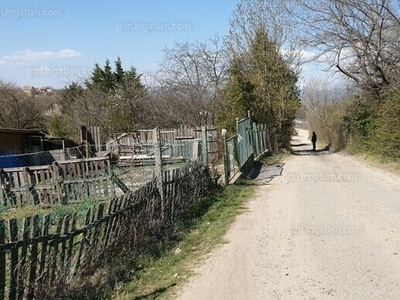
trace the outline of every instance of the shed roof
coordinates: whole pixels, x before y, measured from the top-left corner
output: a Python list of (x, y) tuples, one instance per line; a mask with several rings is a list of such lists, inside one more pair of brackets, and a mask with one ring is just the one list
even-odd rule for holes
[(46, 134), (45, 132), (39, 129), (24, 129), (6, 128), (0, 128), (0, 132), (8, 133), (6, 132), (13, 133), (20, 133), (31, 134), (35, 134), (43, 136), (47, 135)]

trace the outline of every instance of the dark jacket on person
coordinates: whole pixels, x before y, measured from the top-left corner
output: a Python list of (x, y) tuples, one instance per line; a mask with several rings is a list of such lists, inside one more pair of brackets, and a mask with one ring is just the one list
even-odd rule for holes
[(314, 144), (316, 142), (317, 138), (315, 131), (314, 133), (313, 131), (311, 140)]

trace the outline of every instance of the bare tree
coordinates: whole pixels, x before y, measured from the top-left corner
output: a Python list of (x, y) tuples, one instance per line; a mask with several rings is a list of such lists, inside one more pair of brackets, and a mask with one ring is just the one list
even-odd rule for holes
[(311, 78), (308, 82), (304, 89), (304, 93), (302, 96), (302, 109), (304, 109), (306, 117), (309, 122), (311, 127), (315, 125), (318, 119), (319, 114), (322, 108), (335, 102), (334, 98), (333, 91), (330, 84), (327, 80), (323, 80), (315, 78)]
[(6, 128), (29, 129), (43, 129), (45, 125), (44, 111), (41, 110), (34, 96), (26, 93), (15, 85), (10, 83), (0, 82), (0, 103), (2, 108), (0, 111), (0, 127)]
[(158, 126), (162, 128), (174, 128), (179, 127), (180, 124), (187, 124), (185, 117), (185, 112), (177, 109), (184, 106), (179, 103), (180, 99), (176, 97), (175, 93), (167, 87), (159, 86), (152, 86), (148, 91), (146, 102), (146, 107), (147, 117), (143, 125), (147, 128), (153, 128)]
[(107, 97), (106, 93), (97, 89), (87, 89), (82, 85), (75, 82), (72, 82), (62, 90), (58, 97), (58, 103), (60, 112), (52, 117), (50, 128), (52, 135), (66, 137), (79, 141), (80, 133), (80, 128), (83, 124), (88, 127), (93, 126), (99, 126), (104, 123), (104, 108)]
[(281, 52), (285, 60), (290, 65), (295, 68), (299, 68), (301, 55), (301, 46), (298, 33), (291, 14), (287, 8), (291, 1), (273, 0), (240, 0), (232, 15), (230, 22), (230, 30), (226, 40), (230, 56), (242, 55), (248, 53), (257, 31), (261, 28), (265, 31), (270, 42), (275, 45)]
[(379, 91), (382, 87), (398, 81), (398, 68), (400, 60), (400, 2), (395, 0), (326, 0), (322, 1), (306, 0), (296, 0), (296, 7), (293, 1), (289, 1), (293, 14), (298, 21), (298, 25), (302, 30), (303, 37), (310, 50), (318, 52), (315, 58), (322, 58), (328, 61), (330, 69), (340, 73), (353, 80), (357, 85), (365, 90)]
[(187, 124), (198, 125), (202, 124), (213, 123), (217, 104), (219, 100), (219, 92), (226, 79), (226, 64), (225, 51), (221, 40), (217, 35), (204, 42), (176, 42), (172, 48), (166, 48), (159, 73), (159, 80), (164, 92), (171, 101), (170, 104), (174, 107), (177, 117)]

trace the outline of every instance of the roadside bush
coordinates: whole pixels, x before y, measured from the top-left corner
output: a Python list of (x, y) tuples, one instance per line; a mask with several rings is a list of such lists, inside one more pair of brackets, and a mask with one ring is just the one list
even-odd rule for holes
[(334, 105), (325, 106), (320, 108), (314, 127), (318, 137), (320, 143), (325, 143), (329, 150), (336, 152), (341, 150), (345, 147), (346, 143), (345, 135), (344, 112), (344, 104), (336, 104)]
[(326, 102), (321, 104), (310, 114), (307, 117), (310, 122), (311, 131), (316, 131), (318, 137), (319, 143), (326, 143), (333, 152), (345, 149), (349, 152), (355, 154), (363, 154), (377, 158), (381, 161), (390, 162), (400, 162), (400, 131), (396, 129), (400, 128), (400, 86), (390, 86), (383, 90), (378, 92), (365, 92), (352, 97), (344, 102), (328, 103)]
[(346, 141), (346, 148), (351, 152), (364, 152), (368, 151), (371, 147), (371, 140), (374, 135), (375, 130), (376, 126), (376, 112), (374, 108), (369, 104), (367, 100), (361, 100), (359, 97), (350, 102), (346, 105), (345, 112), (343, 117), (344, 123), (344, 132), (343, 134)]
[(391, 91), (386, 94), (386, 100), (379, 109), (378, 113), (378, 117), (376, 121), (376, 133), (373, 138), (371, 148), (373, 152), (384, 158), (391, 160), (400, 160), (400, 131), (397, 129), (400, 128), (400, 94), (396, 91)]
[(336, 152), (345, 149), (352, 153), (365, 152), (371, 152), (377, 126), (377, 113), (375, 108), (370, 105), (366, 99), (355, 98), (345, 102), (340, 102), (335, 104), (327, 105), (320, 107), (317, 116), (316, 121), (315, 130), (320, 140), (324, 142), (329, 146), (331, 151)]

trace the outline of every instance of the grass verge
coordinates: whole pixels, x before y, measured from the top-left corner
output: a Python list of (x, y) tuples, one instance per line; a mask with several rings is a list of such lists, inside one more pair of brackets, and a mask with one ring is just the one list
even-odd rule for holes
[(226, 242), (223, 238), (236, 216), (244, 210), (244, 205), (248, 200), (253, 191), (253, 187), (246, 185), (243, 181), (239, 181), (236, 185), (232, 185), (217, 193), (203, 198), (191, 210), (191, 220), (186, 222), (187, 228), (183, 234), (180, 241), (171, 249), (158, 259), (154, 260), (150, 258), (142, 258), (142, 265), (146, 266), (135, 280), (125, 286), (121, 290), (120, 296), (115, 298), (124, 300), (131, 299), (152, 299), (156, 297), (159, 299), (170, 299), (175, 294), (181, 283), (185, 282), (193, 273), (193, 269), (200, 261), (202, 257), (209, 252), (217, 245)]
[(175, 227), (174, 242), (163, 245), (152, 254), (133, 255), (118, 262), (113, 262), (112, 266), (105, 267), (98, 275), (97, 282), (102, 282), (102, 292), (97, 292), (92, 289), (97, 285), (86, 286), (86, 291), (82, 290), (76, 295), (77, 299), (116, 299), (120, 300), (159, 299), (172, 299), (178, 289), (193, 273), (194, 267), (200, 263), (202, 258), (216, 246), (225, 243), (224, 236), (237, 215), (244, 211), (246, 203), (256, 187), (247, 184), (243, 180), (239, 180), (236, 185), (231, 185), (224, 189), (201, 199), (192, 207), (188, 217)]
[(399, 175), (400, 175), (400, 160), (389, 159), (380, 155), (379, 155), (365, 151), (349, 151), (346, 149), (342, 152), (345, 154), (351, 156), (359, 161), (363, 163), (394, 174)]
[(77, 203), (69, 204), (58, 204), (47, 207), (35, 206), (28, 206), (17, 208), (9, 208), (5, 206), (0, 206), (0, 219), (9, 220), (15, 218), (19, 220), (29, 216), (51, 214), (54, 218), (59, 218), (76, 213), (80, 213), (84, 214), (87, 212), (88, 208), (97, 205), (102, 202), (99, 200), (88, 199)]

